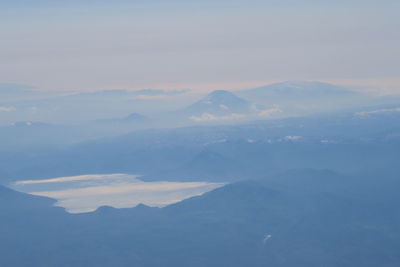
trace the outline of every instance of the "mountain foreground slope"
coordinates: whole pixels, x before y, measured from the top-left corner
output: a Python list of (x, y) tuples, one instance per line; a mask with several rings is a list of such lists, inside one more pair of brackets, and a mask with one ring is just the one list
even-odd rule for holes
[[(400, 216), (396, 204), (400, 200), (395, 188), (399, 187), (398, 180), (387, 178), (342, 176), (330, 171), (294, 170), (280, 175), (257, 180), (234, 183), (197, 197), (163, 208), (153, 208), (142, 205), (129, 209), (99, 208), (96, 212), (74, 215), (61, 212), (59, 208), (51, 207), (51, 202), (36, 197), (13, 207), (13, 213), (3, 213), (1, 223), (2, 238), (0, 244), (2, 255), (0, 262), (1, 266), (176, 266), (357, 266), (395, 266), (400, 259), (398, 252), (400, 248)], [(8, 197), (7, 202), (10, 208), (22, 195), (1, 187), (0, 198)], [(375, 186), (376, 179), (380, 179), (380, 188)], [(44, 202), (48, 202), (44, 207), (36, 208)]]

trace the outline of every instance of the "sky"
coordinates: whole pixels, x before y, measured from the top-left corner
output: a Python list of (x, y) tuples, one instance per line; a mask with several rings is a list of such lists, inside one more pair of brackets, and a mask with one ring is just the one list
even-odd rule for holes
[(159, 89), (233, 89), (251, 87), (284, 80), (318, 80), (358, 86), (374, 87), (378, 90), (395, 90), (400, 87), (400, 34), (399, 1), (387, 0), (376, 1), (366, 0), (331, 1), (251, 0), (182, 1), (178, 0), (165, 1), (121, 0), (111, 1), (93, 0), (89, 1), (1, 0), (0, 5), (0, 83), (26, 84), (45, 90), (59, 90), (82, 91), (89, 90), (154, 88)]

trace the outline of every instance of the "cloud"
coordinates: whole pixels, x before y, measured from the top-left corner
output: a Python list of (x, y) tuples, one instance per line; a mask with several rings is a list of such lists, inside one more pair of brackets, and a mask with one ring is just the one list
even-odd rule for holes
[(228, 106), (221, 104), (218, 106), (222, 109), (227, 110), (230, 108)]
[(280, 108), (276, 107), (272, 108), (263, 110), (259, 110), (258, 112), (258, 116), (263, 117), (268, 117), (272, 115), (273, 114), (277, 113), (281, 113), (283, 111)]
[[(204, 113), (199, 116), (192, 116), (188, 118), (191, 120), (197, 122), (218, 121), (225, 121), (238, 120), (246, 118), (253, 117), (256, 115), (260, 117), (269, 117), (276, 113), (279, 113), (283, 111), (279, 108), (277, 107), (269, 108), (271, 109), (259, 110), (255, 105), (253, 106), (252, 107), (252, 112), (254, 112), (250, 114), (246, 114), (232, 113), (228, 115), (219, 116), (209, 113)], [(230, 108), (224, 105), (220, 105), (220, 108), (226, 110)]]
[(34, 192), (30, 194), (47, 196), (53, 198), (60, 199), (64, 199), (78, 197), (89, 197), (96, 196), (94, 197), (117, 195), (121, 195), (133, 193), (152, 193), (174, 191), (179, 191), (183, 190), (207, 187), (211, 185), (210, 183), (202, 182), (148, 182), (138, 181), (140, 182), (128, 183), (121, 183), (104, 186), (97, 186), (82, 188), (50, 191)]
[[(136, 178), (138, 175), (118, 174), (107, 174), (105, 175), (86, 175), (67, 177), (62, 177), (51, 179), (19, 181), (15, 184), (14, 189), (19, 190), (35, 195), (53, 198), (57, 200), (56, 206), (60, 206), (66, 208), (68, 212), (75, 213), (94, 211), (99, 207), (107, 205), (117, 208), (126, 208), (133, 207), (141, 203), (146, 205), (160, 207), (170, 204), (175, 203), (187, 198), (200, 195), (224, 185), (224, 183), (192, 182), (144, 182)], [(53, 190), (49, 190), (48, 183), (60, 183), (63, 187)], [(24, 187), (30, 184), (35, 184), (35, 190)], [(86, 183), (89, 179), (90, 183)]]
[(16, 108), (12, 107), (0, 107), (0, 112), (7, 112), (16, 111)]
[(338, 143), (336, 141), (332, 140), (327, 140), (323, 139), (325, 140), (320, 140), (320, 143), (325, 144), (329, 144)]
[(138, 95), (130, 97), (132, 99), (141, 100), (145, 100), (160, 99), (164, 99), (172, 97), (171, 95)]
[(387, 109), (383, 109), (371, 111), (356, 112), (355, 115), (358, 117), (364, 117), (369, 115), (382, 114), (389, 114), (393, 113), (400, 112), (400, 107), (396, 107), (398, 108)]
[(198, 122), (215, 121), (225, 121), (242, 119), (246, 117), (246, 115), (244, 114), (240, 114), (234, 113), (227, 115), (222, 116), (218, 116), (208, 113), (204, 113), (200, 116), (193, 116), (189, 117), (190, 120)]
[(304, 137), (300, 136), (285, 136), (284, 139), (288, 141), (297, 141), (302, 139)]
[(18, 181), (14, 184), (17, 185), (25, 185), (34, 184), (53, 183), (57, 183), (70, 182), (77, 181), (98, 180), (112, 179), (131, 178), (135, 178), (140, 177), (135, 175), (119, 174), (92, 174), (90, 175), (71, 176), (67, 177), (61, 177), (49, 179), (35, 180), (28, 180)]

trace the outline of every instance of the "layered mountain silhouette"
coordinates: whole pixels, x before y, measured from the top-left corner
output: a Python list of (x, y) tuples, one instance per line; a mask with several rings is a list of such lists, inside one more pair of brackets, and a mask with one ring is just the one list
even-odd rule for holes
[[(235, 126), (229, 125), (187, 127), (174, 129), (142, 130), (122, 136), (81, 143), (62, 149), (48, 150), (42, 153), (10, 154), (0, 150), (1, 159), (0, 164), (1, 170), (8, 175), (0, 178), (2, 182), (29, 177), (48, 178), (87, 173), (124, 173), (143, 174), (145, 179), (151, 175), (151, 180), (170, 180), (194, 177), (212, 181), (215, 177), (224, 182), (236, 181), (237, 178), (258, 177), (266, 173), (295, 168), (325, 168), (343, 172), (372, 172), (382, 175), (398, 173), (399, 169), (398, 151), (400, 146), (399, 139), (400, 112), (389, 111), (389, 117), (386, 110), (396, 110), (398, 106), (380, 106), (376, 107), (363, 108), (348, 112), (319, 116), (255, 122)], [(16, 141), (22, 142), (22, 137)], [(10, 134), (9, 140), (14, 136)]]

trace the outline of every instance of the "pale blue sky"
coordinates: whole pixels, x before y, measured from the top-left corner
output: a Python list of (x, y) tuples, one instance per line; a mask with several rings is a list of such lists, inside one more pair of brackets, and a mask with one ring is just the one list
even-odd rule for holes
[(0, 82), (30, 84), (43, 89), (84, 90), (123, 88), (198, 88), (205, 89), (246, 87), (274, 81), (287, 80), (320, 80), (395, 88), (400, 82), (400, 34), (399, 1), (296, 1), (292, 0), (274, 1), (179, 1), (111, 1), (6, 1), (0, 3), (0, 37)]

